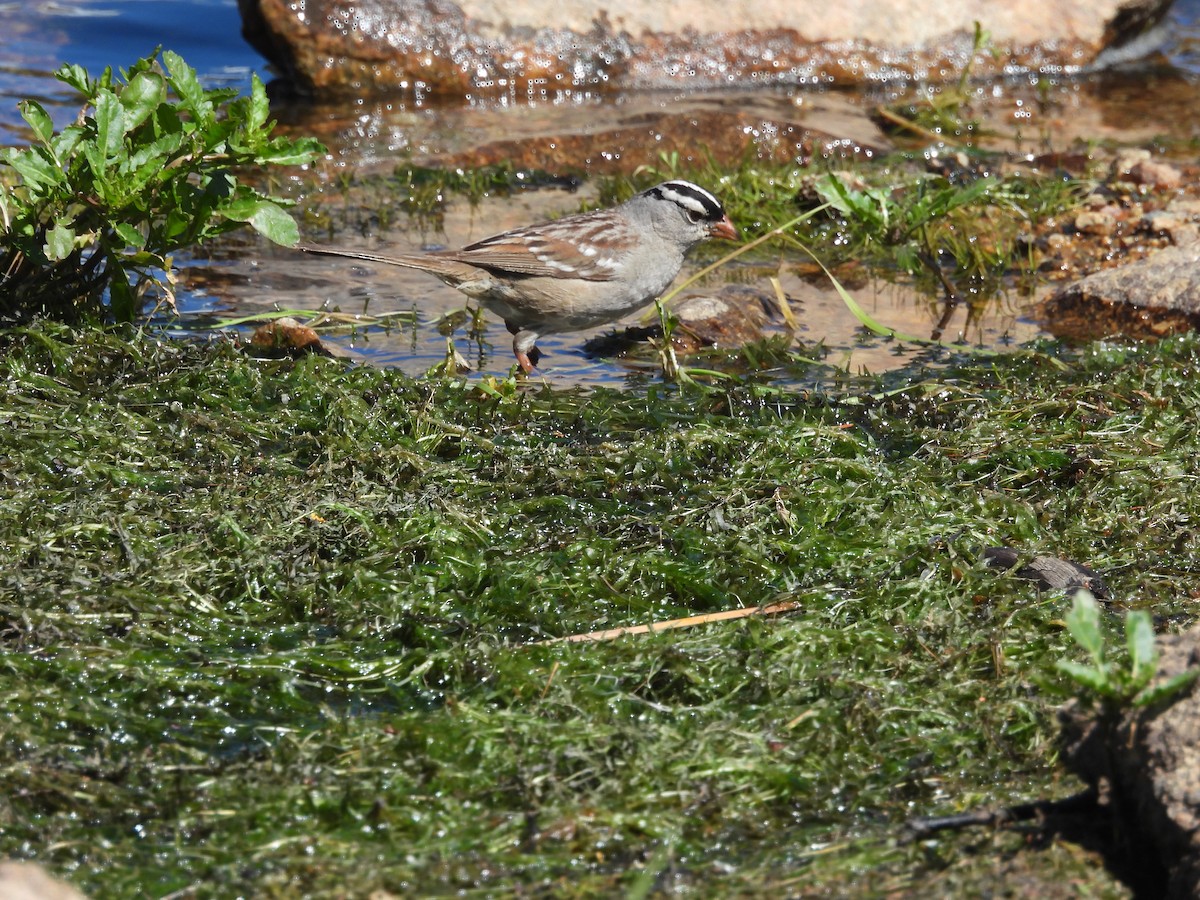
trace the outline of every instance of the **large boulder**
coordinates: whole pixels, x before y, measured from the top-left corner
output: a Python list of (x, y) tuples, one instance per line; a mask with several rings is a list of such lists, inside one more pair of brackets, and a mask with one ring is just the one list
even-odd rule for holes
[(478, 0), (239, 0), (245, 37), (300, 91), (321, 94), (397, 92), (413, 96), (454, 95), (476, 99), (558, 98), (565, 93), (616, 89), (780, 83), (821, 85), (909, 78), (937, 81), (955, 78), (970, 58), (975, 21), (990, 31), (998, 54), (981, 54), (974, 64), (982, 75), (1024, 69), (1063, 72), (1092, 65), (1104, 52), (1128, 46), (1162, 19), (1172, 0), (899, 0), (860, 0), (842, 4), (798, 5), (790, 0), (691, 0), (675, 3), (611, 0), (604, 4), (567, 0), (552, 4)]

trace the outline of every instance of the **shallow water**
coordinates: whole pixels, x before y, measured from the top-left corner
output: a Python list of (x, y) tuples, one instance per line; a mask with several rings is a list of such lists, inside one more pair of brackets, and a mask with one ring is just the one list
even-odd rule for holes
[[(304, 256), (282, 248), (260, 245), (252, 261), (240, 253), (219, 262), (222, 284), (211, 284), (207, 309), (196, 305), (204, 296), (198, 291), (189, 298), (187, 311), (229, 316), (277, 308), (330, 309), (369, 316), (386, 311), (412, 312), (416, 322), (400, 320), (388, 331), (372, 328), (331, 338), (356, 358), (418, 374), (446, 359), (446, 339), (436, 327), (443, 317), (464, 309), (463, 295), (423, 273), (355, 260)], [(770, 276), (777, 274), (800, 325), (799, 352), (819, 345), (824, 364), (843, 370), (879, 372), (898, 367), (925, 352), (923, 348), (865, 334), (831, 285), (813, 283), (785, 264), (780, 270), (768, 265), (732, 267), (724, 276), (771, 296)], [(336, 241), (340, 247), (386, 253), (411, 252), (442, 245), (457, 246), (502, 229), (575, 209), (580, 198), (564, 192), (543, 191), (486, 201), (475, 211), (464, 202), (450, 205), (443, 232), (431, 235), (396, 230), (375, 241), (347, 234)], [(635, 352), (629, 360), (591, 358), (584, 345), (588, 339), (614, 331), (605, 327), (586, 332), (548, 336), (538, 341), (545, 356), (539, 367), (555, 384), (618, 384), (643, 370), (651, 354)], [(853, 292), (859, 303), (876, 318), (900, 332), (929, 339), (943, 308), (908, 289), (884, 282), (856, 285)], [(982, 320), (967, 324), (965, 308), (957, 311), (941, 337), (948, 342), (963, 340), (990, 347), (1023, 343), (1040, 335), (1039, 327), (1021, 314), (1024, 304), (1001, 299), (990, 303)], [(513, 363), (509, 335), (499, 321), (489, 315), (484, 341), (473, 340), (460, 328), (454, 335), (454, 347), (478, 372), (503, 375)], [(801, 367), (773, 376), (792, 383), (822, 380), (821, 371), (807, 372)], [(682, 294), (718, 291), (722, 280), (709, 280)], [(625, 318), (622, 325), (648, 323), (645, 313)]]
[(126, 67), (158, 46), (179, 52), (199, 73), (206, 86), (248, 88), (252, 71), (269, 80), (265, 62), (241, 37), (241, 23), (235, 0), (40, 0), (34, 3), (0, 2), (0, 26), (5, 36), (0, 52), (0, 145), (19, 143), (27, 137), (15, 103), (25, 97), (38, 98), (61, 124), (75, 115), (70, 93), (53, 79), (53, 72), (64, 63), (80, 64), (96, 75), (109, 65), (115, 70)]
[[(289, 132), (319, 134), (332, 151), (322, 172), (386, 170), (408, 160), (432, 162), (490, 147), (501, 153), (512, 138), (634, 128), (666, 113), (736, 113), (765, 121), (787, 120), (855, 147), (890, 147), (868, 115), (871, 105), (892, 97), (894, 88), (858, 92), (773, 88), (747, 92), (544, 97), (529, 101), (432, 106), (373, 100), (322, 106), (279, 106), (276, 111)], [(313, 259), (249, 237), (225, 242), (191, 258), (181, 258), (180, 311), (192, 321), (228, 318), (281, 308), (336, 308), (346, 312), (409, 313), (390, 329), (362, 328), (329, 337), (360, 361), (421, 372), (446, 358), (446, 339), (437, 328), (442, 316), (463, 307), (462, 297), (426, 275), (345, 260)], [(241, 39), (236, 0), (75, 2), (0, 5), (0, 25), (8, 35), (0, 59), (0, 143), (21, 143), (26, 136), (15, 106), (19, 97), (38, 97), (62, 123), (77, 112), (50, 74), (68, 60), (98, 71), (107, 65), (126, 66), (158, 45), (180, 52), (209, 86), (247, 87), (251, 72), (271, 78), (263, 60)], [(1200, 0), (1177, 4), (1162, 53), (1128, 71), (1033, 85), (1026, 79), (995, 85), (981, 98), (983, 119), (1015, 150), (1066, 149), (1076, 137), (1142, 144), (1158, 137), (1191, 147), (1200, 131)], [(557, 190), (487, 200), (474, 210), (462, 200), (449, 205), (444, 232), (425, 235), (402, 220), (377, 235), (340, 234), (335, 243), (385, 252), (459, 243), (578, 207), (580, 198)], [(801, 347), (822, 344), (827, 362), (853, 370), (881, 371), (907, 362), (917, 350), (865, 336), (833, 290), (806, 282), (784, 268), (782, 283), (802, 322)], [(637, 367), (588, 357), (582, 349), (588, 333), (549, 337), (540, 342), (546, 373), (557, 383), (623, 383)], [(1010, 296), (991, 303), (983, 315), (968, 325), (960, 312), (943, 336), (993, 346), (1024, 342), (1041, 333), (1025, 312), (1032, 298)], [(898, 330), (927, 338), (942, 313), (938, 305), (912, 291), (881, 283), (856, 289), (856, 296), (880, 321)], [(509, 337), (501, 324), (490, 318), (484, 342), (457, 332), (455, 346), (480, 371), (498, 374), (512, 366)], [(770, 292), (765, 273), (736, 273)], [(802, 377), (790, 371), (779, 376), (790, 382)]]

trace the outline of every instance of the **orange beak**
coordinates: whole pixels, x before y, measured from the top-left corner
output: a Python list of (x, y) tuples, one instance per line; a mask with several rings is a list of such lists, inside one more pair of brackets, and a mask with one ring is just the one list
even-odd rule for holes
[(738, 240), (739, 236), (737, 230), (726, 214), (720, 221), (711, 225), (709, 231), (710, 237), (732, 240)]

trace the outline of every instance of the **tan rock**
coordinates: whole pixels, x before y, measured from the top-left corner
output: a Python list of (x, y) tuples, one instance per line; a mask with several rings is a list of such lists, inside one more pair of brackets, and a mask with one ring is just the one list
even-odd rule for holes
[(346, 358), (348, 354), (339, 346), (323, 342), (315, 330), (292, 317), (288, 316), (273, 320), (256, 328), (251, 337), (249, 343), (256, 355), (274, 358), (288, 356), (297, 357), (310, 353), (327, 357)]
[(0, 900), (86, 900), (86, 896), (67, 883), (54, 878), (36, 863), (9, 860), (0, 862)]
[(975, 21), (980, 21), (998, 43), (1034, 44), (1050, 40), (1077, 40), (1098, 45), (1104, 40), (1105, 20), (1116, 17), (1121, 2), (1089, 3), (1076, 0), (963, 0), (956, 2), (897, 3), (893, 0), (855, 0), (814, 8), (810, 3), (800, 7), (792, 0), (695, 0), (672, 3), (647, 3), (642, 0), (613, 0), (600, 4), (583, 0), (558, 0), (549, 15), (545, 4), (499, 0), (460, 0), (458, 6), (481, 33), (500, 38), (518, 29), (564, 28), (584, 35), (600, 26), (637, 37), (646, 33), (727, 33), (734, 29), (750, 31), (794, 30), (810, 41), (864, 41), (885, 46), (914, 47), (944, 41), (960, 33), (972, 33)]
[[(1094, 788), (1116, 817), (1116, 827), (1131, 859), (1136, 859), (1148, 872), (1160, 865), (1166, 877), (1165, 889), (1158, 895), (1175, 900), (1200, 897), (1200, 694), (1193, 685), (1154, 705), (1141, 708), (1130, 706), (1111, 714), (1088, 712), (1075, 701), (1061, 710), (1063, 756), (1067, 765)], [(1200, 666), (1200, 629), (1194, 627), (1180, 635), (1160, 635), (1156, 642), (1160, 655), (1157, 678), (1158, 683)]]
[(1096, 272), (1055, 292), (1039, 306), (1039, 317), (1047, 329), (1059, 337), (1088, 340), (1119, 336), (1137, 339), (1152, 339), (1200, 327), (1200, 243), (1161, 250), (1144, 259), (1115, 268)]

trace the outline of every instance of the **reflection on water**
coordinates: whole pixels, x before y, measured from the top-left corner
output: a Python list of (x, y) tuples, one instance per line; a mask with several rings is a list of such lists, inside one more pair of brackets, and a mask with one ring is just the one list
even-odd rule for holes
[[(715, 94), (561, 95), (500, 102), (410, 106), (377, 98), (325, 106), (278, 106), (274, 112), (293, 133), (315, 132), (331, 146), (327, 172), (373, 168), (386, 171), (404, 159), (437, 162), (486, 151), (501, 159), (528, 152), (533, 143), (525, 138), (591, 133), (622, 134), (626, 145), (595, 146), (593, 168), (621, 152), (654, 159), (655, 118), (683, 113), (714, 128), (746, 129), (756, 139), (807, 152), (814, 135), (824, 135), (844, 148), (893, 146), (867, 114), (873, 104), (893, 98), (898, 88), (880, 87), (860, 92), (776, 88)], [(15, 108), (19, 97), (37, 97), (63, 124), (77, 112), (50, 74), (62, 62), (80, 63), (93, 72), (127, 65), (159, 45), (179, 52), (210, 86), (247, 87), (251, 70), (270, 80), (264, 62), (241, 38), (236, 0), (80, 0), (69, 3), (0, 3), (0, 24), (6, 36), (0, 58), (0, 143), (21, 143), (27, 135)], [(415, 312), (413, 322), (333, 337), (358, 359), (420, 373), (444, 358), (447, 341), (437, 328), (442, 315), (462, 308), (462, 296), (425, 275), (343, 261), (308, 258), (245, 236), (208, 248), (182, 263), (180, 310), (190, 316), (229, 317), (280, 308)], [(1020, 79), (982, 91), (976, 111), (1011, 150), (1066, 149), (1075, 137), (1142, 143), (1162, 137), (1174, 152), (1193, 155), (1200, 122), (1200, 0), (1177, 4), (1168, 44), (1157, 58), (1128, 70), (1073, 80)], [(577, 207), (578, 199), (554, 191), (487, 201), (477, 211), (460, 201), (449, 207), (444, 234), (424, 235), (398, 227), (368, 236), (338, 235), (342, 246), (392, 250), (418, 249), (428, 241), (451, 246)], [(913, 351), (863, 335), (835, 292), (808, 283), (785, 269), (781, 281), (805, 325), (801, 341), (827, 347), (829, 362), (877, 371), (904, 363)], [(875, 317), (898, 330), (928, 337), (943, 311), (911, 292), (885, 285), (866, 285), (855, 294)], [(588, 359), (582, 349), (587, 333), (543, 339), (544, 365), (558, 383), (620, 383), (628, 373), (620, 364)], [(944, 335), (992, 345), (1029, 340), (1038, 330), (1021, 313), (1026, 300), (1001, 300), (968, 326), (956, 311)], [(511, 364), (509, 337), (499, 322), (491, 319), (485, 338), (476, 342), (459, 332), (454, 339), (460, 352), (485, 372), (506, 372)], [(741, 272), (770, 291), (765, 275)], [(560, 154), (581, 153), (573, 143), (560, 143)]]

